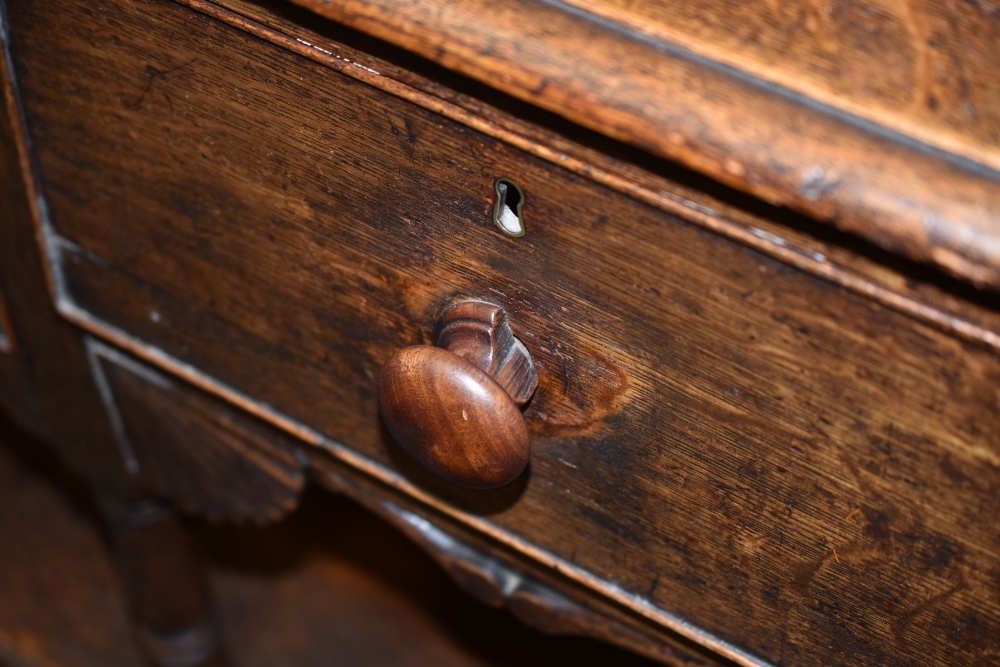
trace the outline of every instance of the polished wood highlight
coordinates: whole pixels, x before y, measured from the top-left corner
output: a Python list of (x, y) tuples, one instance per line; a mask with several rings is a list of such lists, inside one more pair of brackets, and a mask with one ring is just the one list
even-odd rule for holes
[(379, 386), (380, 411), (391, 434), (423, 466), (446, 481), (474, 488), (494, 488), (511, 482), (523, 471), (530, 458), (530, 442), (525, 421), (516, 405), (500, 385), (469, 361), (446, 350), (430, 346), (411, 346), (399, 351), (389, 358), (380, 371)]
[(519, 408), (523, 408), (534, 394), (539, 382), (539, 377), (530, 353), (519, 338), (515, 336), (503, 308), (491, 302), (468, 298), (458, 297), (444, 308), (435, 325), (436, 335), (435, 345), (465, 359), (487, 374), (501, 386), (504, 391)]
[(530, 398), (539, 382), (532, 359), (522, 343), (514, 337), (502, 308), (488, 302), (461, 299), (445, 308), (438, 321), (437, 346), (410, 346), (396, 352), (381, 367), (378, 384), (379, 411), (390, 433), (407, 452), (438, 477), (455, 484), (473, 488), (495, 488), (512, 482), (526, 467), (530, 458), (530, 442), (526, 425), (520, 409)]

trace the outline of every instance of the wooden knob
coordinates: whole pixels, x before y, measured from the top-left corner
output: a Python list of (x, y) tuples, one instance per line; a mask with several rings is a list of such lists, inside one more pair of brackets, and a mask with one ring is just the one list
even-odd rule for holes
[(384, 364), (380, 373), (378, 390), (381, 414), (390, 433), (405, 450), (436, 476), (462, 486), (477, 488), (494, 488), (511, 482), (524, 470), (530, 458), (530, 444), (526, 424), (520, 409), (530, 398), (538, 381), (530, 354), (511, 332), (503, 309), (493, 304), (471, 300), (451, 304), (438, 320), (437, 346), (411, 346), (398, 351)]

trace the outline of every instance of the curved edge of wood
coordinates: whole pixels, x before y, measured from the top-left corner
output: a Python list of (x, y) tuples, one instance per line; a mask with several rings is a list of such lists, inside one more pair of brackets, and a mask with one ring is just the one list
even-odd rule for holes
[[(295, 464), (282, 475), (294, 481), (286, 491), (265, 504), (248, 504), (240, 489), (222, 484), (210, 488), (205, 484), (220, 480), (219, 471), (237, 474), (239, 470), (219, 467), (218, 452), (196, 461), (188, 444), (198, 448), (206, 443), (206, 437), (195, 437), (205, 425), (205, 413), (216, 413), (214, 399), (94, 338), (86, 339), (97, 385), (104, 399), (125, 467), (160, 497), (168, 499), (186, 513), (202, 515), (214, 521), (261, 524), (281, 519), (297, 507), (307, 476), (332, 491), (345, 494), (391, 524), (425, 550), (464, 591), (490, 606), (504, 608), (526, 624), (548, 634), (585, 636), (610, 643), (669, 665), (730, 667), (736, 663), (688, 638), (599, 599), (584, 602), (547, 583), (550, 573), (541, 578), (512, 558), (494, 553), (502, 547), (483, 548), (477, 543), (488, 538), (466, 539), (444, 526), (449, 522), (436, 514), (433, 521), (425, 516), (425, 506), (340, 463), (317, 454), (305, 454), (282, 438), (268, 438), (267, 445), (279, 447), (270, 453), (270, 473), (275, 473), (276, 459), (288, 453)], [(179, 430), (192, 435), (191, 443), (179, 443), (186, 452), (171, 451), (180, 440), (160, 431), (157, 414), (174, 421), (179, 411), (190, 409), (195, 402), (204, 408), (195, 412), (196, 425), (180, 419)], [(578, 589), (579, 585), (560, 578), (559, 589)], [(259, 450), (250, 461), (261, 463)], [(233, 446), (227, 437), (219, 446)], [(583, 588), (578, 597), (591, 597)], [(243, 414), (227, 412), (232, 419)], [(741, 664), (763, 664), (755, 660)], [(275, 479), (266, 479), (270, 488)]]
[(980, 287), (1000, 288), (1000, 175), (990, 167), (947, 152), (667, 44), (554, 2), (458, 0), (430, 3), (400, 3), (393, 0), (293, 0), (316, 13), (405, 48), (449, 68), (613, 138), (648, 150), (772, 203), (788, 206), (865, 238), (894, 253), (932, 264)]
[(297, 507), (306, 482), (304, 458), (269, 426), (257, 423), (197, 390), (163, 374), (94, 339), (87, 338), (87, 347), (94, 377), (113, 428), (125, 469), (158, 497), (167, 498), (186, 513), (202, 515), (212, 521), (262, 524), (279, 520)]
[(587, 604), (564, 593), (504, 557), (473, 545), (415, 510), (392, 501), (385, 495), (370, 488), (368, 483), (356, 479), (323, 462), (314, 461), (315, 480), (329, 490), (346, 495), (393, 526), (419, 546), (440, 565), (454, 582), (475, 599), (491, 607), (505, 609), (526, 625), (546, 634), (582, 636), (604, 641), (668, 665), (719, 667), (733, 665), (731, 661), (694, 645), (682, 638), (665, 638), (660, 633), (640, 628), (641, 621), (630, 623), (619, 613)]

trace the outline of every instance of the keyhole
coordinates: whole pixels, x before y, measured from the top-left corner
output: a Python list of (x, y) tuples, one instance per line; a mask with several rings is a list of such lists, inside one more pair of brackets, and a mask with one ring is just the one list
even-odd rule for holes
[(525, 226), (522, 214), (522, 208), (524, 201), (524, 195), (518, 185), (508, 178), (498, 178), (494, 183), (496, 198), (493, 215), (494, 221), (501, 230), (506, 234), (513, 237), (522, 237), (525, 233)]

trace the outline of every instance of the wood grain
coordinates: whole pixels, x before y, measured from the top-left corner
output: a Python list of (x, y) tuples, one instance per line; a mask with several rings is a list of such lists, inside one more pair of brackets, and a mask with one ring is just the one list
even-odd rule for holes
[(105, 418), (103, 404), (91, 376), (90, 367), (79, 329), (59, 317), (52, 302), (47, 277), (47, 260), (39, 251), (37, 232), (38, 214), (34, 174), (30, 165), (15, 91), (10, 76), (13, 64), (8, 58), (6, 40), (0, 55), (0, 88), (3, 94), (0, 109), (0, 277), (0, 284), (10, 316), (10, 332), (17, 345), (12, 355), (0, 355), (0, 407), (23, 428), (57, 448), (61, 457), (108, 497), (126, 498), (134, 496), (136, 490), (123, 467), (110, 425)]
[[(304, 498), (302, 508), (287, 521), (267, 526), (222, 526), (198, 522), (193, 526), (205, 553), (220, 623), (226, 632), (235, 664), (241, 667), (327, 667), (333, 654), (350, 667), (545, 667), (565, 660), (581, 667), (602, 667), (608, 664), (651, 667), (648, 661), (587, 639), (543, 636), (505, 613), (483, 606), (452, 584), (442, 569), (400, 532), (345, 497), (317, 490)], [(0, 665), (44, 667), (138, 667), (145, 664), (136, 649), (128, 626), (124, 595), (95, 512), (78, 480), (56, 464), (50, 448), (17, 432), (0, 419), (0, 534), (19, 536), (0, 551)], [(391, 628), (393, 641), (386, 641), (386, 628)]]
[(1000, 352), (1000, 293), (977, 290), (969, 284), (860, 242), (858, 238), (783, 208), (769, 206), (664, 160), (585, 130), (471, 80), (459, 77), (402, 49), (288, 5), (274, 6), (241, 0), (179, 0), (183, 4), (343, 74), (373, 86), (509, 144), (539, 158), (741, 244), (753, 250), (960, 337)]
[(603, 640), (666, 664), (693, 667), (723, 666), (732, 664), (679, 637), (658, 632), (647, 623), (612, 605), (597, 603), (567, 582), (550, 572), (539, 575), (539, 567), (520, 562), (480, 537), (463, 530), (446, 519), (339, 464), (317, 456), (313, 461), (318, 482), (326, 488), (348, 496), (383, 519), (429, 554), (463, 590), (487, 606), (504, 608), (524, 623), (548, 634), (589, 636)]
[[(137, 478), (128, 469), (116, 442), (114, 425), (108, 420), (102, 395), (94, 379), (82, 332), (58, 317), (51, 301), (49, 275), (35, 236), (43, 206), (37, 196), (34, 165), (29, 158), (7, 52), (9, 43), (5, 32), (0, 72), (4, 101), (0, 114), (0, 213), (3, 217), (0, 263), (4, 270), (0, 277), (11, 289), (11, 306), (17, 317), (18, 353), (0, 365), (0, 404), (19, 424), (54, 445), (60, 457), (84, 477), (108, 514), (125, 521), (111, 521), (118, 540), (120, 558), (132, 604), (134, 631), (144, 641), (147, 657), (174, 665), (221, 667), (225, 662), (213, 646), (214, 627), (206, 613), (204, 582), (198, 579), (198, 559), (176, 519), (166, 514), (151, 517), (140, 512), (149, 521), (136, 521), (135, 507), (149, 507)], [(0, 23), (6, 29), (6, 16)]]
[[(589, 128), (679, 162), (772, 203), (786, 205), (864, 237), (893, 252), (933, 264), (981, 286), (1000, 287), (1000, 199), (995, 124), (986, 119), (944, 126), (933, 121), (939, 111), (921, 112), (931, 98), (943, 100), (946, 114), (968, 116), (966, 102), (990, 116), (997, 105), (994, 16), (978, 5), (948, 11), (919, 32), (947, 35), (937, 47), (918, 42), (915, 48), (934, 64), (914, 85), (916, 112), (887, 127), (849, 114), (871, 110), (879, 121), (889, 121), (878, 105), (841, 111), (813, 98), (793, 94), (753, 75), (754, 50), (749, 48), (739, 66), (749, 63), (750, 73), (701, 57), (660, 38), (668, 11), (662, 3), (649, 10), (616, 10), (612, 3), (586, 2), (615, 19), (636, 21), (654, 13), (657, 19), (641, 21), (657, 33), (647, 37), (613, 22), (554, 3), (457, 0), (400, 3), (393, 0), (295, 0), (319, 14), (377, 36)], [(813, 38), (786, 29), (796, 21), (773, 20), (765, 8), (726, 12), (729, 2), (691, 2), (689, 12), (726, 24), (708, 28), (714, 34), (731, 31), (731, 21), (739, 25), (735, 39), (754, 40), (753, 29), (768, 21), (785, 41), (778, 47), (763, 37), (757, 52), (768, 58), (771, 50), (793, 44), (832, 46), (833, 53), (819, 57), (860, 66), (864, 79), (844, 65), (842, 73), (814, 72), (812, 77), (832, 84), (845, 80), (874, 85), (864, 67), (866, 51), (881, 63), (882, 48), (898, 62), (912, 57), (909, 43), (894, 53), (892, 44), (863, 50), (852, 47), (866, 28), (837, 33), (837, 26), (872, 23), (858, 3), (841, 3), (832, 29)], [(784, 84), (809, 83), (797, 70), (814, 65), (807, 57), (779, 80)], [(941, 26), (973, 19), (976, 27), (945, 33)], [(829, 26), (826, 12), (813, 10), (813, 20)], [(965, 87), (948, 82), (944, 90), (937, 82), (956, 76)], [(792, 13), (804, 3), (789, 3)], [(938, 141), (944, 149), (921, 142)]]
[(819, 3), (802, 0), (780, 3), (749, 3), (734, 5), (715, 0), (692, 3), (675, 0), (566, 0), (566, 4), (664, 41), (879, 124), (933, 146), (965, 156), (998, 170), (1000, 166), (1000, 62), (990, 46), (1000, 41), (997, 7), (986, 3), (955, 3), (939, 0)]
[[(434, 491), (481, 519), (595, 575), (642, 607), (665, 610), (774, 663), (901, 665), (995, 660), (999, 623), (997, 535), (987, 518), (997, 513), (1000, 360), (990, 353), (616, 193), (463, 126), (169, 3), (106, 4), (104, 13), (24, 1), (9, 10), (30, 127), (62, 248), (69, 298), (78, 306)], [(458, 290), (476, 291), (503, 304), (538, 364), (542, 380), (527, 413), (536, 452), (521, 495), (491, 504), (452, 496), (411, 468), (378, 427), (373, 378), (391, 352), (427, 334), (441, 305)], [(491, 221), (492, 183), (499, 174), (514, 178), (525, 190), (529, 233), (519, 240), (500, 235)]]
[[(270, 479), (261, 479), (261, 471), (250, 466), (262, 458), (259, 452), (239, 461), (235, 456), (203, 458), (199, 464), (190, 463), (193, 449), (212, 449), (211, 435), (224, 423), (224, 438), (242, 441), (244, 451), (258, 442), (264, 429), (194, 389), (167, 378), (151, 368), (97, 343), (101, 371), (114, 395), (117, 414), (140, 460), (139, 476), (163, 497), (211, 520), (245, 523), (248, 516), (259, 524), (273, 517), (247, 511), (247, 488), (255, 489), (256, 508), (266, 507), (259, 499), (269, 492), (271, 505), (282, 499)], [(562, 593), (481, 539), (457, 536), (460, 530), (444, 528), (445, 519), (428, 514), (406, 498), (374, 483), (364, 475), (313, 454), (313, 464), (325, 486), (356, 500), (386, 520), (425, 549), (467, 592), (493, 606), (506, 606), (515, 616), (547, 633), (596, 637), (661, 661), (678, 665), (728, 665), (685, 639), (663, 632), (612, 605), (581, 601), (579, 589), (573, 596)], [(209, 604), (199, 564), (192, 560), (190, 537), (183, 532), (169, 508), (161, 502), (144, 501), (124, 508), (112, 507), (108, 513), (116, 533), (140, 636), (147, 651), (166, 663), (177, 662), (186, 655), (196, 664), (221, 641), (205, 615)], [(289, 452), (294, 444), (279, 434), (267, 433), (267, 446), (279, 453)], [(322, 601), (304, 598), (299, 613), (331, 613), (320, 609)], [(227, 644), (236, 648), (248, 641), (242, 635), (231, 635)], [(194, 448), (173, 435), (179, 428), (190, 435)], [(205, 478), (214, 473), (214, 485), (205, 484)], [(179, 634), (168, 631), (178, 626), (187, 631)], [(217, 652), (212, 659), (221, 660), (224, 656)], [(296, 462), (305, 455), (297, 451)], [(568, 586), (564, 580), (553, 585)]]
[(387, 428), (397, 443), (432, 473), (451, 483), (474, 488), (495, 488), (510, 483), (523, 472), (530, 459), (530, 442), (524, 418), (517, 406), (503, 388), (486, 373), (464, 358), (441, 348), (429, 346), (409, 346), (394, 353), (380, 369), (378, 385), (379, 411)]
[(406, 347), (393, 354), (380, 369), (378, 381), (379, 411), (386, 426), (397, 442), (432, 473), (452, 483), (473, 488), (495, 488), (513, 482), (530, 461), (530, 441), (521, 409), (533, 395), (539, 380), (530, 354), (512, 332), (503, 309), (489, 302), (459, 298), (443, 310), (436, 324), (436, 347), (418, 345)]
[(188, 513), (202, 515), (214, 521), (265, 523), (280, 519), (296, 507), (305, 483), (302, 461), (291, 448), (266, 425), (261, 425), (192, 389), (99, 343), (91, 343), (91, 349), (97, 360), (96, 371), (109, 390), (111, 418), (121, 424), (122, 446), (134, 465), (136, 473), (151, 492), (170, 499)]

